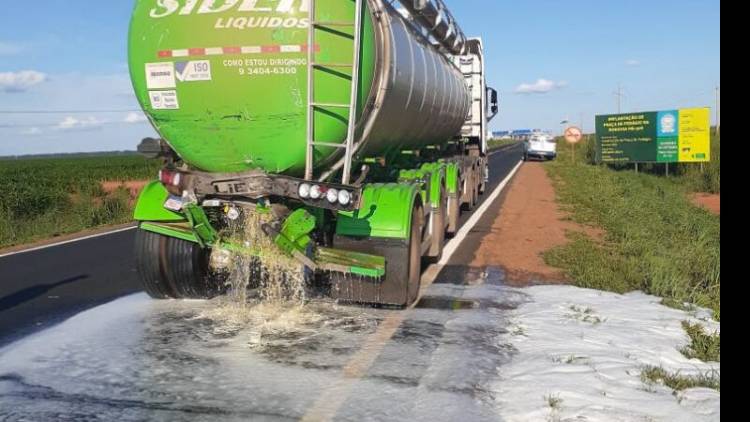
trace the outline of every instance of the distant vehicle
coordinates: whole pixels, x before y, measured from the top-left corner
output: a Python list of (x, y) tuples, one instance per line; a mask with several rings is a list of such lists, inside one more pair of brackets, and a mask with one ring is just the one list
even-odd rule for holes
[(524, 154), (523, 158), (525, 162), (532, 158), (537, 158), (541, 160), (554, 160), (557, 156), (557, 144), (553, 136), (547, 133), (534, 133), (529, 139), (524, 142)]

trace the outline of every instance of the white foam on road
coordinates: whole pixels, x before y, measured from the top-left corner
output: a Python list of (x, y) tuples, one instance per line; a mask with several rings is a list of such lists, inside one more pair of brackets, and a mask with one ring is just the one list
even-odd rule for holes
[[(666, 386), (644, 384), (639, 375), (645, 366), (655, 366), (684, 375), (695, 375), (720, 370), (720, 364), (687, 359), (678, 351), (690, 342), (681, 324), (685, 320), (698, 321), (711, 331), (719, 330), (719, 324), (709, 319), (706, 310), (689, 313), (660, 305), (660, 299), (639, 292), (623, 295), (565, 286), (540, 286), (521, 290), (530, 296), (530, 301), (511, 312), (511, 327), (504, 340), (512, 344), (517, 351), (510, 363), (499, 368), (500, 379), (493, 385), (500, 414), (508, 421), (562, 420), (567, 421), (720, 421), (720, 392), (707, 389), (694, 389), (675, 394)], [(560, 404), (553, 410), (549, 404), (550, 397)]]
[[(57, 380), (63, 382), (65, 377), (73, 377), (84, 372), (97, 372), (96, 367), (115, 366), (117, 370), (122, 369), (118, 364), (126, 366), (130, 360), (129, 348), (138, 342), (142, 331), (142, 319), (154, 302), (141, 293), (125, 297), (80, 313), (55, 326), (22, 339), (0, 349), (0, 374), (21, 374), (28, 375), (31, 381), (41, 382), (56, 379), (50, 376), (54, 371), (45, 372), (40, 370), (48, 365), (61, 372)], [(79, 350), (85, 350), (91, 353), (76, 355)], [(67, 367), (61, 367), (60, 362), (64, 362)], [(65, 356), (75, 349), (76, 353)]]
[[(684, 320), (699, 321), (711, 331), (721, 329), (706, 310), (691, 313), (664, 307), (658, 298), (639, 293), (621, 295), (566, 286), (542, 286), (520, 289), (507, 287), (498, 282), (503, 276), (487, 271), (462, 284), (432, 284), (426, 298), (446, 300), (446, 306), (430, 306), (414, 309), (362, 378), (354, 381), (351, 395), (337, 411), (335, 420), (444, 421), (720, 421), (720, 392), (707, 389), (693, 389), (677, 393), (664, 386), (644, 384), (640, 375), (644, 366), (656, 366), (686, 375), (720, 371), (720, 364), (687, 359), (678, 351), (690, 342), (681, 325)], [(140, 293), (91, 309), (51, 328), (0, 349), (0, 420), (92, 419), (95, 414), (106, 420), (173, 420), (199, 414), (201, 420), (298, 419), (309, 410), (324, 390), (339, 380), (344, 366), (392, 311), (334, 306), (326, 302), (312, 305), (321, 317), (300, 325), (266, 333), (259, 343), (257, 327), (222, 323), (203, 316), (216, 305), (205, 301), (153, 301)], [(476, 302), (476, 306), (460, 307), (461, 301)], [(549, 406), (550, 398), (558, 402), (556, 410)]]

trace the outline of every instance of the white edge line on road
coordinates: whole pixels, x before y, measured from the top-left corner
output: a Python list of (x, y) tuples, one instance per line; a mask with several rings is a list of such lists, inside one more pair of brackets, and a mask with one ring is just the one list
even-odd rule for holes
[(437, 265), (442, 266), (446, 265), (460, 245), (477, 223), (484, 215), (491, 205), (492, 206), (502, 192), (507, 186), (524, 162), (520, 161), (511, 171), (507, 176), (485, 201), (482, 205), (461, 228), (454, 238), (449, 241), (445, 247), (443, 257)]
[(95, 238), (102, 237), (127, 231), (136, 229), (138, 226), (131, 226), (133, 227), (128, 227), (110, 231), (77, 238), (46, 245), (41, 246), (8, 253), (4, 254), (0, 254), (0, 259), (11, 256), (21, 254), (28, 253), (41, 250), (55, 247), (73, 243), (86, 240)]

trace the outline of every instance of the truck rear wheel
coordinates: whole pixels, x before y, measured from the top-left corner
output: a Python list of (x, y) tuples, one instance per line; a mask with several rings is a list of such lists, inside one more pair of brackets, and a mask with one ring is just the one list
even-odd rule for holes
[(448, 200), (448, 225), (447, 234), (450, 236), (454, 236), (458, 230), (458, 226), (460, 217), (461, 209), (460, 201), (461, 193), (457, 192), (456, 194), (450, 196)]
[(212, 277), (208, 268), (208, 251), (194, 243), (142, 230), (138, 230), (136, 234), (136, 265), (144, 290), (154, 299), (210, 299), (222, 293), (223, 287), (219, 280)]
[(398, 273), (397, 277), (405, 279), (404, 281), (407, 285), (407, 302), (405, 306), (409, 306), (418, 300), (421, 286), (421, 259), (422, 255), (421, 251), (422, 245), (422, 228), (424, 224), (424, 214), (421, 206), (414, 207), (411, 223), (411, 230), (408, 262), (406, 266), (408, 271)]
[(481, 183), (479, 189), (479, 194), (483, 196), (486, 192), (487, 184), (487, 176), (489, 173), (489, 169), (488, 165), (486, 165), (482, 167), (482, 173), (480, 176)]
[(335, 248), (383, 256), (386, 258), (386, 275), (381, 279), (374, 279), (348, 274), (335, 273), (331, 275), (331, 297), (344, 302), (399, 307), (408, 307), (418, 299), (421, 279), (421, 252), (422, 232), (424, 216), (421, 205), (416, 205), (413, 211), (410, 234), (409, 238), (401, 240), (366, 238), (336, 237), (334, 244)]
[(440, 206), (431, 223), (432, 225), (432, 245), (430, 249), (429, 260), (432, 262), (439, 262), (442, 257), (443, 253), (446, 231), (446, 222), (448, 206), (445, 185), (442, 183), (440, 194)]
[(466, 211), (473, 211), (478, 201), (478, 182), (477, 173), (476, 169), (472, 169), (469, 174), (466, 184), (466, 188), (468, 195), (466, 206)]
[(478, 168), (474, 170), (474, 182), (473, 189), (474, 189), (472, 209), (476, 207), (479, 202), (480, 198), (480, 186), (483, 179), (483, 175), (481, 173), (481, 169)]

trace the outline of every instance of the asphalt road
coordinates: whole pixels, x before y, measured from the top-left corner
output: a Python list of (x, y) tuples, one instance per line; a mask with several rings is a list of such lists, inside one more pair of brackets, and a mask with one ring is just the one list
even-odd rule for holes
[[(50, 327), (82, 311), (139, 291), (140, 287), (134, 267), (133, 251), (135, 230), (129, 230), (28, 252), (18, 253), (0, 258), (0, 346), (42, 329)], [(483, 228), (496, 215), (501, 201), (497, 200), (444, 269), (443, 273), (451, 277), (457, 274), (467, 273), (464, 264), (471, 255), (483, 233)], [(491, 193), (520, 160), (522, 149), (520, 144), (493, 154), (490, 158), (491, 177), (486, 191)], [(462, 216), (462, 225), (471, 217), (469, 212)], [(488, 199), (486, 193), (481, 199), (479, 206)]]

